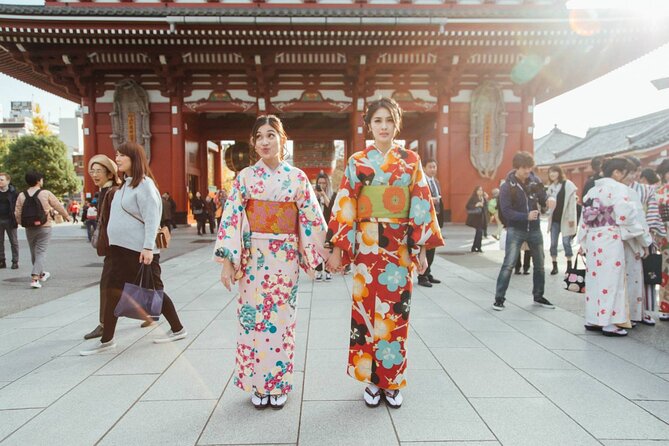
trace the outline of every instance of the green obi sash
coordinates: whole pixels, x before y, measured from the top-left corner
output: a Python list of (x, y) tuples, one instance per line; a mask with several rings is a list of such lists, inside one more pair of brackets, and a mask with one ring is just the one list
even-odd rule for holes
[(373, 218), (405, 219), (409, 217), (410, 199), (409, 186), (374, 185), (362, 187), (357, 202), (357, 220), (362, 221)]

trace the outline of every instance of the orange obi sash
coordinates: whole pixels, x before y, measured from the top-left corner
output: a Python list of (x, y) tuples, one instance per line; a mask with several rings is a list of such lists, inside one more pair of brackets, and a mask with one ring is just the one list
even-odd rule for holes
[(250, 226), (251, 232), (278, 234), (293, 234), (297, 233), (298, 221), (298, 210), (295, 202), (283, 202), (259, 200), (252, 199), (247, 202), (246, 211)]
[(404, 219), (409, 218), (410, 195), (408, 186), (373, 185), (362, 187), (357, 202), (357, 220), (364, 220), (372, 218), (381, 218)]

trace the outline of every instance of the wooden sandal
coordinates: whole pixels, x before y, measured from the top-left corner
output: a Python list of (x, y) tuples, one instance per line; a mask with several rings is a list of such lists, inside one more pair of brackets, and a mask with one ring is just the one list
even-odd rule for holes
[(363, 395), (365, 403), (368, 407), (372, 408), (379, 407), (381, 400), (381, 389), (378, 389), (374, 394), (369, 387), (366, 387)]

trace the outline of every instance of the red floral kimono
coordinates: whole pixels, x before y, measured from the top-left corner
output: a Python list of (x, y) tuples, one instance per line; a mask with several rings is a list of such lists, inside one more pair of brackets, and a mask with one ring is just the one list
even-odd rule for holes
[[(403, 388), (406, 384), (405, 372), (407, 364), (405, 345), (408, 335), (413, 265), (412, 260), (416, 260), (421, 246), (430, 249), (444, 244), (426, 178), (423, 172), (419, 156), (414, 152), (395, 146), (385, 154), (371, 145), (366, 150), (353, 154), (350, 158), (338, 193), (335, 199), (329, 224), (328, 238), (343, 251), (343, 264), (353, 263), (353, 295), (348, 374), (358, 380), (391, 390)], [(374, 190), (372, 197), (361, 189), (366, 186), (394, 186), (389, 188), (371, 187), (365, 191)], [(403, 217), (396, 217), (404, 211)]]

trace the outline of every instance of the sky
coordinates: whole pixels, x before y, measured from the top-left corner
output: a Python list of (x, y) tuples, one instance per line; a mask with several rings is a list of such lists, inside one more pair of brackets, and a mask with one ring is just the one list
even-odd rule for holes
[[(538, 138), (546, 134), (556, 125), (564, 132), (583, 137), (589, 128), (600, 126), (629, 119), (669, 108), (669, 89), (658, 91), (650, 82), (655, 79), (669, 77), (669, 44), (660, 48), (634, 61), (580, 87), (536, 106), (534, 117), (534, 137)], [(57, 122), (59, 117), (73, 117), (78, 105), (4, 75), (0, 73), (0, 104), (3, 116), (8, 116), (11, 101), (25, 101), (30, 100), (39, 103), (45, 117), (49, 122)], [(0, 0), (0, 4), (43, 4), (43, 0)], [(570, 0), (583, 2), (602, 1), (600, 0)], [(658, 0), (635, 0), (639, 2), (652, 2)], [(662, 0), (662, 5), (667, 6), (669, 0)], [(613, 1), (624, 2), (620, 0), (605, 0), (609, 4)]]

